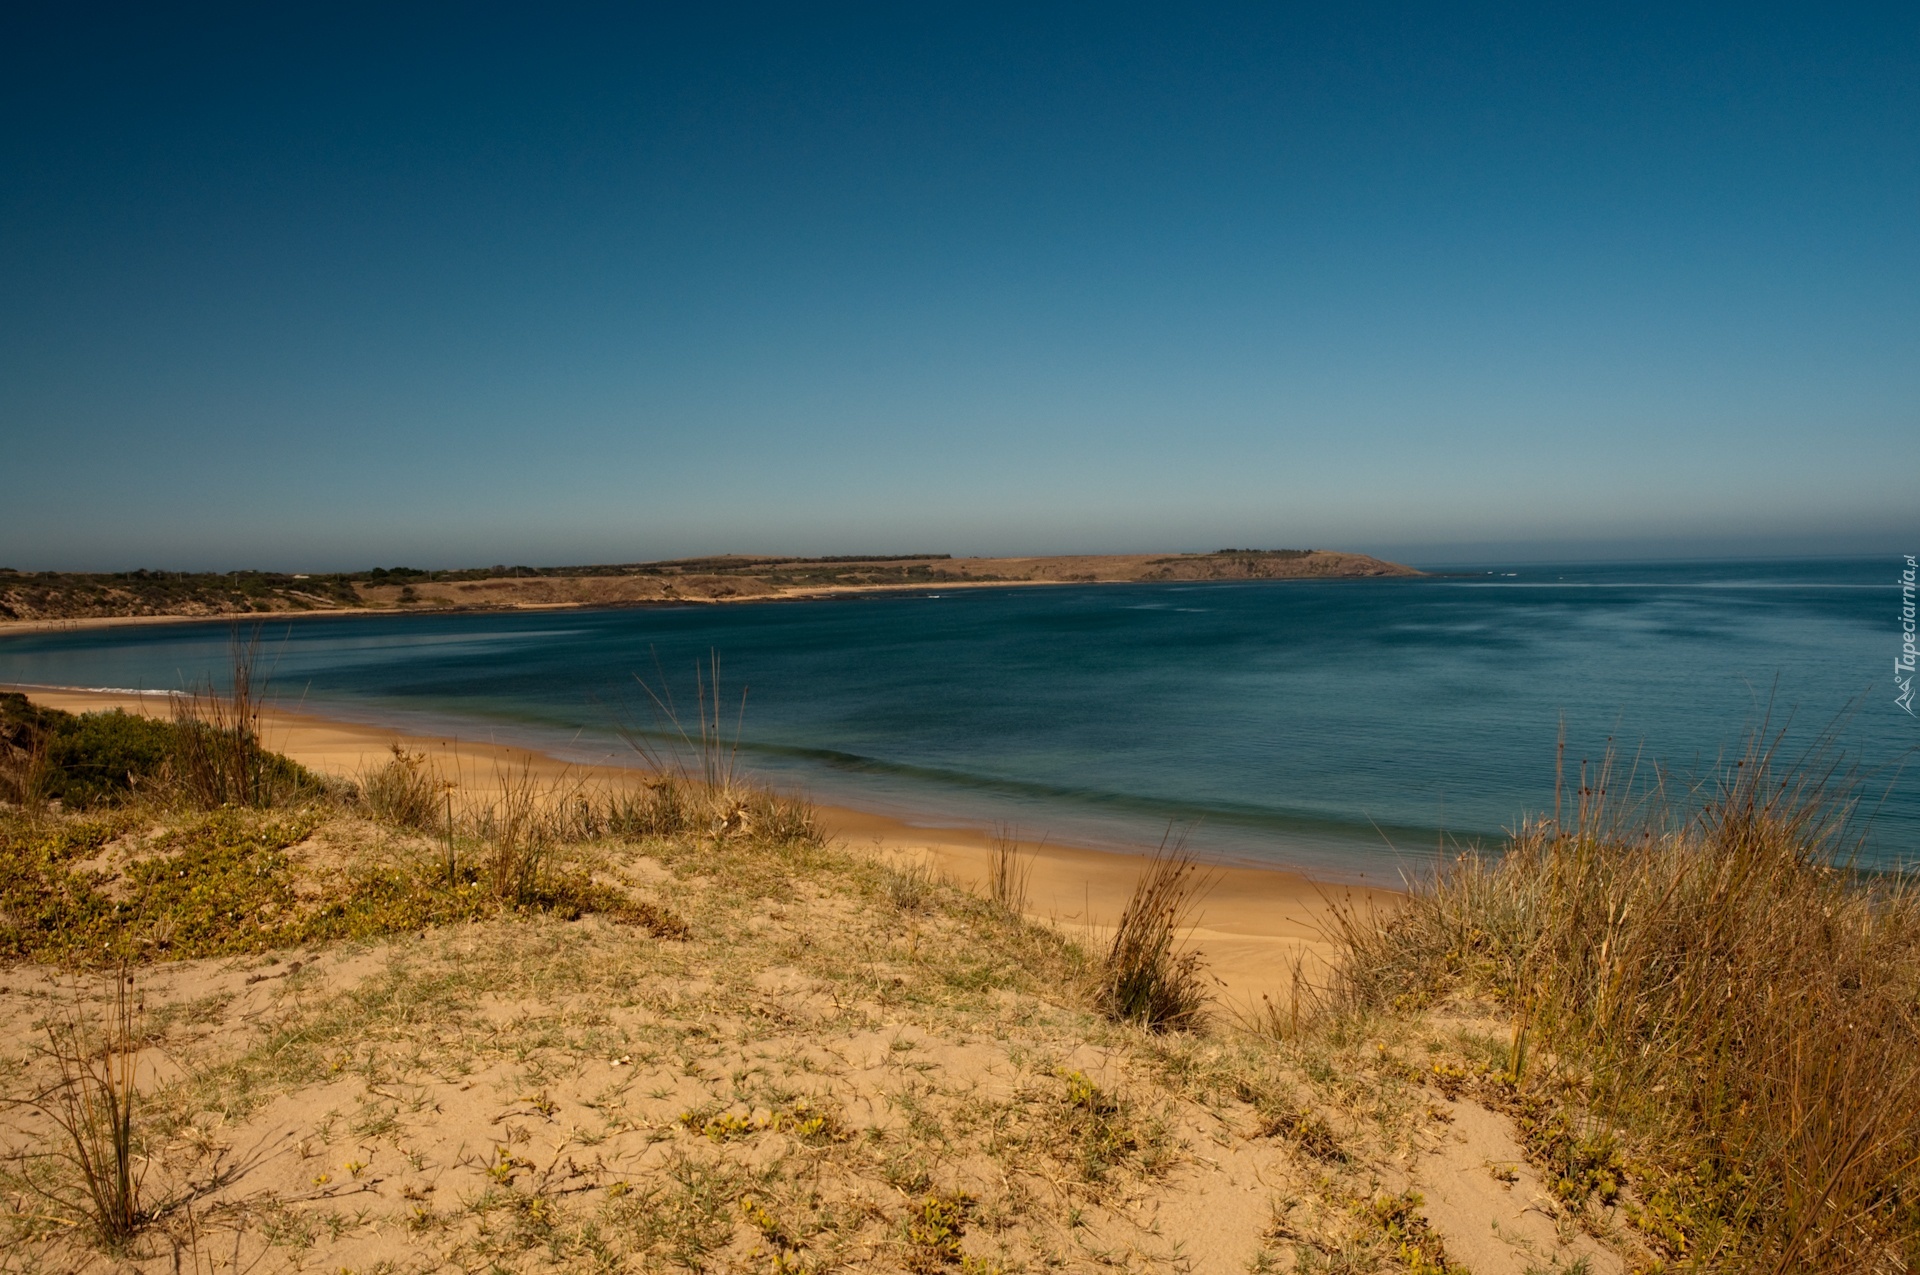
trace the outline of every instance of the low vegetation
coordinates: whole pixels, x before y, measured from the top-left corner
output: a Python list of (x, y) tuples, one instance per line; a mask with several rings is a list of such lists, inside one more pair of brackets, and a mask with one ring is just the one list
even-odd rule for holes
[(127, 973), (115, 971), (97, 1031), (84, 1013), (74, 1012), (47, 1028), (43, 1056), (53, 1063), (53, 1076), (43, 1089), (19, 1101), (58, 1131), (53, 1154), (69, 1171), (40, 1189), (69, 1213), (88, 1219), (102, 1248), (111, 1254), (124, 1252), (146, 1218), (140, 1191), (145, 1172), (133, 1137), (139, 1040), (135, 1032), (134, 993)]
[(135, 801), (205, 810), (230, 805), (259, 808), (299, 803), (324, 793), (326, 782), (294, 763), (259, 746), (253, 705), (206, 693), (172, 698), (170, 720), (119, 711), (75, 715), (39, 708), (19, 693), (0, 692), (0, 799), (34, 810), (50, 807), (71, 811), (107, 809)]
[(1016, 830), (1007, 824), (996, 828), (991, 838), (987, 874), (987, 894), (993, 903), (1015, 915), (1024, 914), (1028, 908), (1032, 861), (1023, 853)]
[[(1615, 819), (1597, 779), (1569, 824), (1530, 824), (1498, 858), (1460, 860), (1383, 913), (1347, 912), (1331, 978), (1301, 976), (1299, 1002), (1250, 1016), (1210, 1002), (1211, 980), (1186, 937), (1204, 901), (1205, 870), (1175, 843), (1153, 858), (1111, 938), (1092, 951), (1024, 915), (1027, 865), (1011, 831), (1000, 836), (977, 895), (925, 869), (830, 845), (808, 806), (735, 773), (713, 709), (718, 670), (699, 695), (704, 728), (673, 734), (648, 779), (617, 790), (505, 769), (464, 785), (403, 748), (350, 784), (305, 779), (214, 788), (182, 779), (192, 749), (250, 734), (247, 688), (169, 719), (68, 717), (5, 701), (8, 801), (0, 813), (0, 1035), (21, 1048), (1, 1058), (0, 1181), (8, 1270), (877, 1270), (966, 1273), (1096, 1269), (1344, 1272), (1907, 1271), (1920, 1251), (1917, 907), (1904, 882), (1849, 872), (1835, 804), (1754, 756), (1690, 819)], [(231, 748), (270, 775), (303, 776), (253, 736)]]
[(1817, 777), (1780, 771), (1770, 749), (1756, 748), (1729, 768), (1716, 795), (1689, 818), (1619, 817), (1608, 765), (1583, 790), (1571, 823), (1537, 822), (1522, 830), (1499, 859), (1464, 858), (1419, 888), (1387, 924), (1353, 923), (1338, 992), (1355, 1008), (1413, 1014), (1462, 1001), (1487, 1001), (1513, 1024), (1505, 1055), (1436, 1071), (1441, 1084), (1470, 1090), (1516, 1117), (1563, 1202), (1620, 1204), (1642, 1242), (1674, 1268), (1787, 1271), (1902, 1271), (1920, 1263), (1920, 903), (1908, 879), (1852, 872), (1846, 860), (1847, 802)]
[(121, 712), (72, 715), (36, 707), (22, 694), (0, 691), (0, 798), (19, 806), (57, 802), (67, 809), (87, 809), (120, 800), (136, 790), (147, 791), (160, 780), (178, 740), (171, 724)]
[(1105, 1012), (1118, 1021), (1136, 1022), (1154, 1031), (1189, 1029), (1198, 1023), (1211, 997), (1198, 952), (1182, 944), (1194, 922), (1200, 899), (1207, 886), (1207, 875), (1183, 843), (1164, 843), (1150, 859), (1120, 919), (1099, 972), (1098, 999)]
[(0, 569), (0, 620), (54, 620), (104, 616), (219, 616), (335, 608), (361, 605), (351, 577), (337, 574), (309, 576), (267, 572), (196, 573), (142, 570), (109, 573), (34, 572)]

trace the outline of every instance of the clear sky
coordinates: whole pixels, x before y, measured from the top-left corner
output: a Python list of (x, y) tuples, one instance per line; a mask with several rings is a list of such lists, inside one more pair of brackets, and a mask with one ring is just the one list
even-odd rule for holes
[(1051, 552), (1306, 545), (1368, 549), (1422, 561), (1597, 554), (1915, 552), (1920, 535), (1920, 7), (1071, 5), (520, 6), (5, 6), (0, 28), (0, 564), (23, 568), (327, 568), (617, 561), (713, 552)]

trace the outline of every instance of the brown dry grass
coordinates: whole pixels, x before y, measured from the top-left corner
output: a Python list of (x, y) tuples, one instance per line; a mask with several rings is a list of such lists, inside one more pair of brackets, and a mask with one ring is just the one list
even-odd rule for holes
[(1029, 882), (1032, 870), (1031, 857), (1023, 856), (1016, 830), (1006, 824), (996, 828), (990, 840), (988, 864), (988, 891), (990, 899), (997, 905), (1015, 915), (1024, 914), (1028, 907)]
[(1492, 1077), (1516, 1111), (1542, 1129), (1563, 1199), (1627, 1195), (1628, 1213), (1656, 1251), (1690, 1269), (1788, 1272), (1909, 1271), (1920, 1255), (1920, 899), (1909, 879), (1853, 873), (1844, 861), (1847, 803), (1818, 770), (1782, 773), (1770, 748), (1755, 747), (1733, 764), (1695, 818), (1674, 822), (1647, 811), (1616, 816), (1609, 765), (1581, 789), (1580, 809), (1569, 827), (1545, 821), (1524, 827), (1500, 858), (1463, 858), (1415, 890), (1408, 905), (1383, 922), (1349, 918), (1340, 992), (1350, 1006), (1415, 1011), (1461, 994), (1490, 996), (1511, 1015), (1512, 1032)]
[(1209, 877), (1183, 841), (1168, 836), (1146, 865), (1117, 926), (1100, 971), (1099, 998), (1104, 1011), (1117, 1021), (1137, 1022), (1153, 1030), (1186, 1030), (1198, 1025), (1211, 996), (1198, 953), (1184, 943), (1195, 921), (1200, 900), (1208, 887)]
[(101, 1012), (77, 996), (61, 1017), (47, 1025), (44, 1056), (51, 1064), (51, 1080), (36, 1092), (10, 1103), (35, 1112), (59, 1133), (40, 1158), (58, 1161), (68, 1172), (37, 1173), (30, 1170), (18, 1179), (59, 1213), (85, 1219), (108, 1252), (121, 1252), (135, 1236), (146, 1217), (140, 1200), (145, 1164), (138, 1156), (134, 1133), (138, 1039), (132, 976), (123, 968), (110, 976), (111, 987)]
[(397, 741), (392, 747), (390, 760), (376, 768), (363, 768), (356, 782), (358, 794), (368, 813), (377, 820), (394, 826), (422, 831), (435, 829), (441, 824), (450, 783), (436, 773), (424, 752), (409, 750)]
[(173, 757), (173, 781), (186, 798), (205, 810), (228, 805), (257, 807), (270, 804), (273, 794), (267, 753), (260, 741), (261, 700), (254, 681), (260, 635), (257, 628), (245, 637), (236, 626), (230, 637), (230, 679), (227, 691), (220, 692), (209, 682), (171, 701), (177, 740)]

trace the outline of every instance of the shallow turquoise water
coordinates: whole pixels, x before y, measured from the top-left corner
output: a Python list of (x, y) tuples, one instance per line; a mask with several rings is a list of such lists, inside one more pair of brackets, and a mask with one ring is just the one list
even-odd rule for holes
[[(1648, 773), (1657, 761), (1684, 791), (1765, 720), (1788, 727), (1790, 752), (1831, 729), (1858, 774), (1868, 861), (1920, 861), (1920, 773), (1905, 764), (1920, 738), (1920, 723), (1894, 706), (1890, 672), (1897, 643), (1897, 562), (1878, 560), (1500, 568), (1420, 580), (987, 589), (804, 602), (529, 614), (322, 618), (267, 624), (262, 639), (278, 696), (333, 715), (531, 743), (587, 761), (625, 752), (614, 727), (653, 724), (633, 675), (667, 676), (689, 720), (695, 662), (719, 651), (729, 705), (748, 687), (742, 758), (751, 768), (832, 801), (948, 819), (1015, 821), (1025, 835), (1085, 843), (1154, 843), (1172, 823), (1217, 857), (1290, 863), (1337, 876), (1393, 874), (1430, 857), (1443, 840), (1480, 841), (1553, 803), (1555, 735), (1565, 719), (1569, 778), (1612, 739)], [(0, 637), (0, 682), (159, 689), (217, 676), (227, 657), (225, 623)]]

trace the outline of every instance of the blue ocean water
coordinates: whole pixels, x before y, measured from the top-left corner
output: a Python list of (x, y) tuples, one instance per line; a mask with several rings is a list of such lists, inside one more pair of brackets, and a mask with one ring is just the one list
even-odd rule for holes
[[(729, 727), (744, 687), (743, 763), (827, 801), (939, 821), (1014, 822), (1025, 836), (1082, 844), (1156, 844), (1171, 824), (1216, 858), (1289, 864), (1344, 878), (1392, 876), (1455, 842), (1491, 841), (1526, 815), (1552, 809), (1557, 735), (1564, 721), (1568, 782), (1609, 747), (1669, 774), (1671, 792), (1707, 776), (1765, 722), (1788, 729), (1788, 753), (1830, 733), (1857, 775), (1867, 862), (1920, 862), (1920, 722), (1895, 706), (1891, 664), (1898, 648), (1898, 562), (1877, 560), (1483, 567), (1420, 579), (971, 589), (794, 602), (567, 612), (310, 618), (266, 623), (261, 643), (279, 699), (337, 717), (530, 744), (582, 760), (630, 759), (616, 728), (654, 724), (634, 675), (668, 682), (690, 722), (694, 666), (719, 653)], [(210, 623), (23, 634), (0, 638), (0, 683), (169, 689), (221, 674), (230, 626)]]

